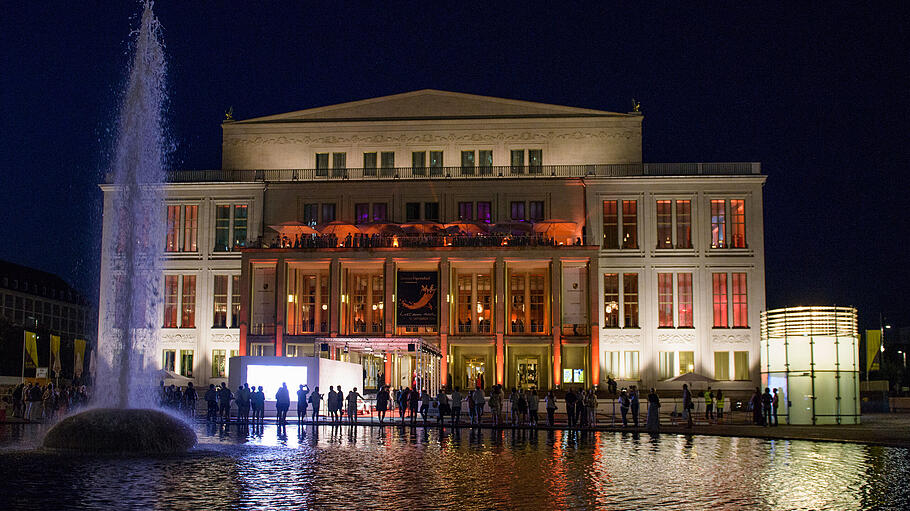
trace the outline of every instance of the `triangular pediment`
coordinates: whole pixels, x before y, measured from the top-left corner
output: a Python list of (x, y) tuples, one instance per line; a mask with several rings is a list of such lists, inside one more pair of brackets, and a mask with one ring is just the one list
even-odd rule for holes
[(426, 119), (553, 117), (624, 116), (628, 114), (540, 103), (428, 89), (357, 101), (238, 121), (238, 123), (339, 121), (346, 120), (393, 120)]

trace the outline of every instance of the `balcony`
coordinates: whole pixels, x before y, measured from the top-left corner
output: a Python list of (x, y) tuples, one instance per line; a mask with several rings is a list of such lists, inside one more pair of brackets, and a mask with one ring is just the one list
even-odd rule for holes
[[(173, 183), (232, 182), (278, 182), (361, 181), (475, 179), (591, 178), (645, 176), (755, 175), (761, 174), (761, 164), (756, 162), (731, 162), (727, 163), (640, 163), (571, 165), (444, 167), (353, 168), (333, 169), (257, 169), (177, 170), (167, 171), (166, 182)], [(108, 175), (105, 182), (112, 183), (112, 176)]]

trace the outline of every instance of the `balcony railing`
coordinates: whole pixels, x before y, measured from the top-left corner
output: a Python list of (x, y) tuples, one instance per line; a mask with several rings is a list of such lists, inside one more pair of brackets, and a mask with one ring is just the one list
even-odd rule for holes
[[(761, 174), (761, 164), (756, 162), (731, 162), (727, 163), (639, 163), (572, 165), (443, 167), (350, 168), (336, 169), (227, 169), (205, 170), (176, 170), (167, 172), (165, 181), (173, 183), (218, 182), (283, 182), (400, 180), (488, 179), (579, 178), (646, 176), (746, 175)], [(107, 182), (112, 183), (111, 176), (107, 176)]]

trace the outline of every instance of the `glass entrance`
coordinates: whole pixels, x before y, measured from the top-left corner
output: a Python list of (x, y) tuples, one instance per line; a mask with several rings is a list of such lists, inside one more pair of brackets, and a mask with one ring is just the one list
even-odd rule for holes
[(522, 389), (539, 388), (538, 371), (539, 357), (526, 357), (517, 359), (516, 378), (517, 388)]
[(481, 357), (465, 357), (464, 362), (465, 371), (464, 378), (464, 389), (472, 389), (478, 386), (485, 387), (486, 383), (485, 368), (485, 359)]

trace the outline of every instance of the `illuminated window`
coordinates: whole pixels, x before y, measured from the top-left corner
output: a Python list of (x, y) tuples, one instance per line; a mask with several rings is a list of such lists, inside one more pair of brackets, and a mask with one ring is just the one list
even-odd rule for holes
[(228, 326), (227, 314), (228, 314), (228, 275), (215, 275), (213, 279), (213, 328), (224, 328)]
[(636, 381), (640, 379), (640, 355), (639, 351), (624, 351), (624, 369), (623, 378)]
[(677, 235), (676, 244), (677, 248), (692, 248), (691, 233), (691, 200), (676, 200), (676, 229)]
[(745, 227), (745, 213), (744, 200), (730, 200), (730, 207), (732, 228), (733, 242), (732, 246), (735, 248), (746, 248)]
[(184, 236), (183, 251), (188, 252), (195, 252), (197, 248), (198, 216), (198, 205), (188, 205), (184, 207), (184, 219), (183, 226)]
[(370, 218), (369, 212), (370, 212), (370, 203), (355, 203), (355, 223), (365, 223), (369, 222)]
[(313, 333), (327, 333), (328, 329), (329, 305), (329, 278), (327, 270), (312, 270), (296, 268), (290, 268), (288, 272), (287, 301), (287, 308), (286, 331), (289, 335), (297, 335)]
[(349, 312), (348, 329), (350, 334), (361, 333), (378, 334), (384, 332), (383, 313), (384, 309), (383, 276), (381, 272), (375, 273), (351, 273), (348, 279)]
[(747, 278), (745, 273), (732, 273), (733, 301), (733, 327), (738, 328), (743, 328), (748, 327), (747, 283)]
[(714, 351), (714, 380), (725, 381), (730, 380), (729, 363), (729, 351)]
[(542, 169), (542, 149), (530, 149), (528, 151), (529, 173), (533, 174), (537, 174), (541, 173)]
[(678, 351), (679, 369), (679, 374), (684, 374), (694, 372), (695, 368), (694, 363), (694, 351)]
[(749, 361), (749, 351), (734, 351), (734, 380), (741, 381), (751, 380)]
[(603, 248), (608, 249), (619, 249), (619, 230), (617, 200), (603, 201)]
[(658, 299), (659, 327), (674, 327), (673, 308), (674, 303), (673, 288), (673, 273), (658, 273)]
[(194, 350), (181, 350), (180, 353), (181, 363), (180, 370), (180, 374), (185, 377), (189, 378), (193, 378), (194, 358)]
[(247, 242), (248, 212), (248, 206), (245, 204), (226, 204), (222, 205), (216, 205), (215, 226), (215, 251), (229, 251), (246, 246)]
[(319, 220), (318, 217), (319, 209), (319, 205), (310, 203), (311, 204), (304, 204), (303, 209), (303, 221), (307, 224), (312, 226), (318, 224)]
[(489, 333), (491, 328), (492, 308), (492, 289), (491, 278), (489, 274), (466, 273), (457, 275), (456, 280), (457, 293), (456, 300), (456, 331), (461, 334), (480, 333)]
[(693, 319), (693, 302), (692, 273), (679, 273), (677, 276), (678, 302), (678, 327), (690, 328), (694, 326)]
[(657, 214), (657, 248), (673, 248), (672, 237), (672, 202), (669, 200), (658, 200), (656, 204)]
[(727, 246), (726, 235), (726, 223), (725, 200), (711, 200), (711, 248), (724, 248)]
[(429, 156), (430, 176), (440, 176), (443, 174), (442, 170), (444, 166), (443, 151), (430, 151)]
[(618, 274), (604, 274), (603, 278), (604, 286), (604, 328), (619, 328), (619, 279)]
[(727, 277), (727, 273), (712, 273), (713, 304), (713, 326), (716, 328), (728, 328), (728, 312)]
[(627, 273), (623, 275), (623, 315), (625, 328), (637, 328), (639, 324), (638, 284), (638, 273)]
[(624, 200), (622, 203), (623, 212), (622, 213), (622, 222), (623, 240), (622, 247), (625, 249), (633, 249), (638, 248), (637, 237), (637, 201), (633, 200)]
[(621, 368), (620, 361), (620, 351), (608, 351), (604, 353), (604, 357), (601, 369), (602, 369), (603, 373), (609, 377), (615, 378), (619, 377)]
[(180, 211), (180, 206), (167, 206), (166, 245), (166, 252), (176, 252), (179, 248), (179, 233)]
[(477, 221), (489, 224), (492, 220), (492, 213), (491, 202), (485, 201), (477, 202)]
[(510, 272), (509, 279), (509, 306), (509, 334), (546, 334), (549, 325), (546, 312), (546, 297), (547, 285), (545, 272), (541, 270), (528, 272)]
[(226, 350), (221, 349), (217, 349), (212, 351), (212, 378), (226, 378)]
[(162, 360), (162, 369), (169, 371), (174, 372), (176, 368), (176, 350), (168, 349), (163, 351)]
[(458, 202), (458, 219), (464, 221), (473, 221), (473, 202)]
[(181, 328), (195, 328), (196, 275), (182, 275), (182, 293), (181, 297), (182, 301), (181, 308)]
[(658, 380), (667, 380), (676, 376), (675, 352), (660, 351), (658, 359)]
[(165, 275), (164, 312), (164, 319), (163, 328), (177, 328), (177, 313), (178, 291), (178, 275)]
[(240, 318), (240, 311), (241, 297), (240, 275), (233, 275), (231, 278), (231, 328), (239, 328)]

